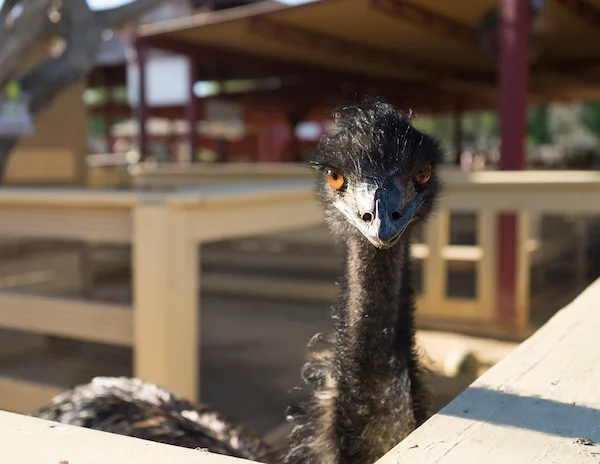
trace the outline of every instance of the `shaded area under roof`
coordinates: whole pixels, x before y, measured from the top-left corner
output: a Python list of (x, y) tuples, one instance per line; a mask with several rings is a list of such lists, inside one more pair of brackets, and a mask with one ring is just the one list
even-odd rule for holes
[[(429, 0), (321, 0), (311, 3), (294, 6), (265, 2), (218, 12), (196, 14), (190, 17), (144, 25), (138, 28), (141, 43), (194, 57), (202, 68), (200, 78), (207, 79), (263, 75), (304, 76), (316, 88), (320, 82), (344, 82), (350, 85), (345, 91), (375, 92), (418, 106), (495, 107), (497, 95), (495, 62), (482, 51), (478, 38), (478, 28), (482, 17), (496, 5), (496, 0), (464, 0), (457, 2)], [(530, 100), (535, 103), (556, 100), (583, 100), (600, 98), (600, 0), (548, 0), (536, 22), (536, 32), (542, 45), (540, 58), (531, 67)]]

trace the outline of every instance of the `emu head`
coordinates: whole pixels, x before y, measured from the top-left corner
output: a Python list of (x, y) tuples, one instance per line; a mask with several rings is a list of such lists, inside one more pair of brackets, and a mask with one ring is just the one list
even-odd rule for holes
[(431, 137), (415, 129), (406, 117), (382, 99), (370, 99), (354, 105), (343, 107), (334, 113), (338, 131), (332, 136), (323, 140), (318, 147), (313, 163), (319, 174), (319, 191), (328, 223), (333, 233), (344, 239), (353, 236), (364, 237), (377, 248), (392, 247), (413, 224), (427, 217), (431, 212), (440, 187), (437, 170), (444, 157), (439, 144)]

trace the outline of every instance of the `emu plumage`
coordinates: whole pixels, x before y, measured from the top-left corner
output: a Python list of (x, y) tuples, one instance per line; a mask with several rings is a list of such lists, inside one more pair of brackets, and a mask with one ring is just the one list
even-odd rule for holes
[(405, 117), (384, 101), (376, 99), (343, 108), (335, 116), (339, 132), (322, 142), (313, 164), (319, 173), (319, 192), (328, 225), (335, 236), (346, 245), (345, 272), (340, 282), (340, 298), (333, 312), (335, 331), (327, 349), (316, 351), (305, 367), (305, 378), (313, 389), (312, 398), (290, 417), (295, 423), (286, 460), (287, 464), (369, 464), (374, 462), (426, 420), (430, 413), (431, 400), (415, 350), (415, 297), (411, 276), (410, 235), (414, 225), (430, 216), (439, 190), (439, 182), (436, 169), (443, 159), (441, 149), (433, 139), (415, 129)]

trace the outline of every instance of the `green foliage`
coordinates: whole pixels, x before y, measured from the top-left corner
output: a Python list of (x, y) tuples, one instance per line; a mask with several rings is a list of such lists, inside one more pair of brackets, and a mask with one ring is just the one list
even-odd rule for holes
[(592, 132), (597, 135), (600, 135), (600, 102), (587, 102), (582, 105), (582, 111), (581, 115), (582, 123)]
[(106, 121), (104, 117), (99, 115), (92, 114), (88, 115), (87, 122), (87, 133), (88, 137), (93, 137), (91, 138), (100, 137), (104, 137), (106, 133)]
[(530, 107), (528, 114), (528, 144), (534, 146), (542, 144), (547, 144), (552, 142), (552, 138), (548, 124), (548, 106)]

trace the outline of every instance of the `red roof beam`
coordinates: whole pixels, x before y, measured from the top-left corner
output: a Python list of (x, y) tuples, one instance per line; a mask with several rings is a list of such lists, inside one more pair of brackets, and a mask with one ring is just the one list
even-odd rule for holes
[(471, 46), (476, 46), (476, 31), (473, 29), (455, 20), (412, 2), (404, 0), (369, 0), (373, 9), (384, 14), (401, 20), (413, 25), (419, 26), (434, 32), (440, 36), (450, 38)]

